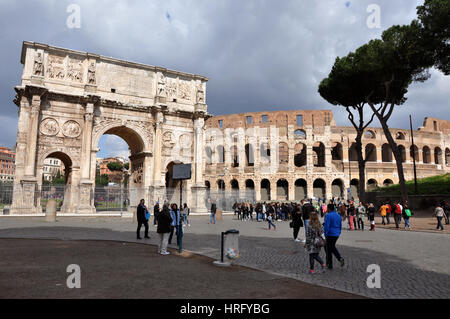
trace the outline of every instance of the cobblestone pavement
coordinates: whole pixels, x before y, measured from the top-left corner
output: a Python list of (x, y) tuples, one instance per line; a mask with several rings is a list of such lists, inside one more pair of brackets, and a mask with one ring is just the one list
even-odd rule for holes
[[(226, 216), (223, 222), (209, 226), (207, 217), (191, 217), (191, 227), (186, 227), (183, 243), (184, 249), (216, 259), (220, 257), (220, 232), (230, 229), (239, 229), (240, 258), (238, 264), (300, 280), (305, 282), (373, 298), (450, 298), (450, 237), (446, 234), (439, 234), (420, 232), (402, 232), (382, 229), (378, 229), (374, 232), (367, 231), (343, 231), (337, 246), (347, 263), (342, 269), (336, 262), (333, 270), (313, 275), (307, 273), (309, 259), (303, 245), (292, 240), (292, 231), (286, 222), (277, 222), (277, 231), (268, 231), (266, 222), (246, 222), (234, 220), (232, 216)], [(0, 222), (0, 238), (41, 238), (91, 240), (113, 240), (135, 242), (135, 226), (130, 219), (112, 218), (64, 218), (53, 224), (46, 222), (39, 218), (26, 219), (2, 218)], [(381, 269), (381, 289), (369, 289), (366, 282), (369, 275), (366, 268), (372, 264), (378, 264)], [(155, 227), (151, 225), (151, 239), (145, 243), (156, 245)], [(302, 228), (299, 236), (304, 239), (304, 229)]]

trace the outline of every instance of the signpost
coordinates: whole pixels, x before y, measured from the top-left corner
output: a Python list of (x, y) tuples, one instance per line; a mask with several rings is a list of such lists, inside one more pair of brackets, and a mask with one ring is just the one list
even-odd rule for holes
[[(180, 213), (180, 218), (181, 216), (181, 212), (183, 201), (182, 202), (182, 197), (183, 181), (186, 180), (190, 180), (192, 175), (192, 165), (190, 164), (179, 164), (173, 166), (173, 174), (172, 179), (175, 180), (179, 180), (180, 182), (180, 207), (179, 205)], [(180, 221), (177, 221), (178, 242), (179, 250), (180, 255), (182, 252), (182, 244), (183, 230)]]

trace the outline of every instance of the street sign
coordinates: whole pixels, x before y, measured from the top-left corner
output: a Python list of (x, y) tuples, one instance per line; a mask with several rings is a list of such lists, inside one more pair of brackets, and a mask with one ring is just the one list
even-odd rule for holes
[(173, 168), (173, 180), (187, 180), (191, 179), (192, 169), (192, 165), (190, 164), (180, 164), (178, 165), (174, 165)]

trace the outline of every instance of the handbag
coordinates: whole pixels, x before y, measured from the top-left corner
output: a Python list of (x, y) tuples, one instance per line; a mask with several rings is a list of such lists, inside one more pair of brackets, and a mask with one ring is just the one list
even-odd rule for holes
[(325, 245), (325, 240), (321, 237), (316, 237), (315, 242), (314, 240), (314, 245), (317, 247), (324, 247)]
[(146, 210), (145, 217), (147, 221), (150, 219), (150, 213), (147, 211)]
[(293, 228), (294, 227), (294, 223), (292, 220), (289, 225), (290, 228)]
[(326, 243), (325, 239), (320, 235), (319, 236), (315, 238), (314, 243), (315, 246), (318, 247), (324, 247)]

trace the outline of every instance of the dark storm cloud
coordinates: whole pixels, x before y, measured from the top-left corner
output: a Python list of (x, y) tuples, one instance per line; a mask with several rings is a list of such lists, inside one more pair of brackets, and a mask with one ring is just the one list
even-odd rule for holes
[[(0, 118), (2, 125), (0, 129), (0, 145), (14, 146), (17, 124), (17, 107), (12, 104), (14, 86), (20, 83), (21, 66), (19, 61), (22, 40), (33, 41), (135, 61), (208, 76), (212, 80), (208, 83), (207, 100), (210, 114), (225, 114), (250, 111), (292, 109), (333, 109), (338, 125), (348, 125), (346, 114), (322, 99), (317, 92), (318, 84), (329, 72), (336, 57), (345, 55), (371, 39), (379, 37), (383, 29), (395, 24), (408, 24), (416, 15), (416, 6), (423, 1), (399, 0), (361, 0), (357, 1), (325, 0), (285, 0), (281, 1), (255, 0), (240, 1), (232, 0), (151, 1), (147, 0), (111, 1), (22, 1), (2, 0), (0, 4), (0, 30), (2, 71), (0, 75)], [(411, 86), (406, 105), (394, 113), (391, 123), (392, 127), (406, 127), (405, 119), (409, 113), (414, 114), (415, 126), (420, 126), (425, 115), (449, 119), (448, 103), (450, 79), (435, 71), (433, 76), (428, 82)], [(81, 29), (70, 29), (66, 27), (67, 6), (73, 3), (81, 6)], [(381, 29), (369, 29), (366, 24), (368, 4), (378, 4), (381, 9)]]

